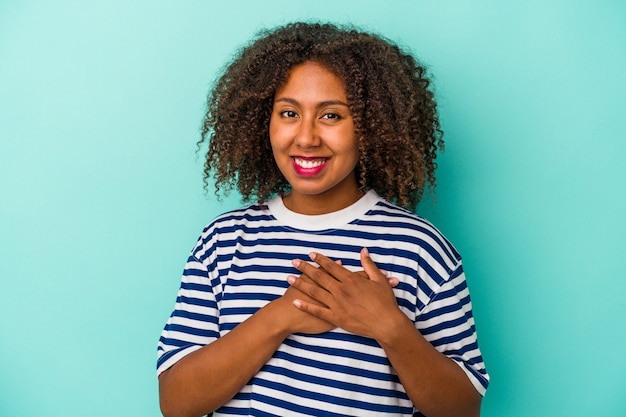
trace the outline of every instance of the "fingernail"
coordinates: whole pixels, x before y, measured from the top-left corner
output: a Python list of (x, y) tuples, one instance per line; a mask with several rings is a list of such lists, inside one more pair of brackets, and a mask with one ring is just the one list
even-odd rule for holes
[(310, 252), (312, 253), (309, 253), (309, 256), (311, 260), (315, 260), (315, 259), (317, 256), (318, 255), (314, 252)]
[(292, 265), (297, 268), (300, 266), (301, 262), (299, 259), (295, 259), (293, 260), (292, 261)]
[(293, 284), (296, 280), (296, 277), (293, 275), (289, 275), (287, 278), (287, 280), (289, 284)]
[(299, 300), (294, 300), (293, 303), (295, 307), (300, 308), (302, 306), (302, 302)]
[(369, 256), (369, 252), (367, 248), (363, 248), (362, 250), (362, 254), (365, 256)]

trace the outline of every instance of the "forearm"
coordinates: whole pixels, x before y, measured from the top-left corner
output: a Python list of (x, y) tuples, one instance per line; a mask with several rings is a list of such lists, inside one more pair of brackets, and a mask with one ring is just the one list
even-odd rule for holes
[(393, 325), (386, 326), (386, 331), (376, 338), (386, 353), (390, 362), (413, 403), (423, 414), (429, 417), (464, 416), (479, 416), (482, 397), (474, 387), (465, 373), (455, 362), (438, 351), (423, 337), (406, 316), (400, 312)]
[(160, 375), (159, 380), (159, 390), (161, 409), (165, 417), (183, 417), (202, 416), (208, 414), (229, 400), (256, 374), (275, 352), (288, 334), (273, 318), (273, 305), (269, 304), (221, 338), (210, 344), (188, 355)]

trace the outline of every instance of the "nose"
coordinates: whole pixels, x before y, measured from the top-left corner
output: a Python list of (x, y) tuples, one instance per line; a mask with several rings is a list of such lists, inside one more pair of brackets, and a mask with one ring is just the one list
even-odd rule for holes
[(296, 145), (304, 149), (319, 146), (321, 141), (319, 135), (318, 129), (316, 125), (316, 120), (313, 118), (303, 118), (298, 131), (296, 135), (295, 140)]

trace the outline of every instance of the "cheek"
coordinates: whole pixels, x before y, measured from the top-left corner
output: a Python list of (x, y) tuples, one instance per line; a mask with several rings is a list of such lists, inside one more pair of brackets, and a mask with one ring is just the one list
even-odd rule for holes
[(284, 126), (277, 122), (273, 122), (273, 117), (269, 124), (269, 134), (270, 144), (274, 152), (281, 149), (285, 148), (287, 144), (287, 132)]
[(348, 137), (351, 139), (348, 141), (343, 140), (344, 146), (343, 145), (344, 150), (343, 151), (345, 155), (349, 156), (357, 161), (359, 158), (359, 154), (360, 154), (358, 141), (354, 134), (354, 130), (346, 130), (344, 137)]
[(280, 147), (280, 142), (279, 137), (280, 137), (275, 127), (274, 128), (270, 122), (269, 135), (270, 145), (273, 152), (275, 153)]

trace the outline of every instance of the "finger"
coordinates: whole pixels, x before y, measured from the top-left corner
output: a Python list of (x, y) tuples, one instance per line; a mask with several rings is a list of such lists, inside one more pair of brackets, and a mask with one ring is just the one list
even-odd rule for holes
[[(318, 285), (312, 279), (305, 274), (302, 274), (296, 278), (299, 279), (303, 280), (308, 283), (312, 285)], [(289, 282), (290, 277), (288, 277), (287, 279)]]
[[(387, 272), (382, 270), (381, 270), (390, 286), (394, 288), (398, 286), (400, 282), (398, 278), (394, 277), (389, 277)], [(369, 277), (365, 271), (357, 271), (356, 274), (362, 278), (367, 279), (369, 279)]]
[(308, 263), (298, 259), (293, 260), (292, 263), (299, 271), (306, 275), (317, 284), (322, 287), (330, 290), (338, 280), (333, 277), (329, 267), (334, 267), (335, 270), (344, 268), (334, 262), (327, 259), (330, 262), (326, 263), (326, 268), (318, 268)]
[(293, 301), (293, 305), (300, 310), (307, 313), (326, 321), (332, 324), (334, 324), (332, 320), (333, 316), (332, 312), (327, 307), (318, 305), (304, 301), (304, 300), (297, 299)]
[(343, 265), (342, 261), (338, 259), (338, 260), (333, 261), (338, 265), (343, 266)]
[(324, 288), (319, 285), (315, 282), (310, 280), (304, 275), (299, 278), (293, 275), (291, 275), (286, 278), (290, 285), (309, 297), (316, 302), (326, 305), (330, 305), (328, 303), (332, 301), (332, 297), (330, 293)]
[(399, 280), (398, 278), (392, 277), (388, 277), (387, 280), (390, 286), (394, 288), (398, 286), (400, 281)]
[(387, 281), (387, 278), (375, 264), (371, 258), (367, 249), (368, 248), (363, 248), (360, 253), (361, 263), (365, 271), (370, 279), (381, 282)]
[(311, 259), (315, 262), (325, 271), (331, 276), (337, 280), (341, 282), (341, 277), (348, 271), (343, 267), (341, 263), (333, 261), (327, 257), (321, 254), (312, 251), (309, 255)]

